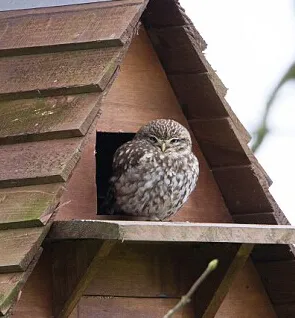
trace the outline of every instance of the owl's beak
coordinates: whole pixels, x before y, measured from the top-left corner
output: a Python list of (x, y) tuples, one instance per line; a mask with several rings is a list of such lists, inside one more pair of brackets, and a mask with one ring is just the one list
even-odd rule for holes
[(165, 152), (166, 148), (166, 143), (164, 142), (162, 142), (161, 147), (162, 152)]

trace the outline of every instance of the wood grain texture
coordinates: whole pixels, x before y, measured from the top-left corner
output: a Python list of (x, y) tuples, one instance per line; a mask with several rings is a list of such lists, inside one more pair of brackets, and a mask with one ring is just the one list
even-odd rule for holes
[(197, 276), (204, 268), (204, 264), (200, 261), (203, 255), (198, 246), (170, 244), (134, 243), (124, 243), (115, 245), (107, 260), (96, 274), (92, 282), (83, 295), (87, 295), (129, 297), (151, 297), (155, 298), (160, 297), (171, 298), (180, 297), (186, 293)]
[[(81, 298), (84, 292), (87, 288), (93, 279), (95, 275), (102, 268), (100, 268), (111, 251), (116, 243), (117, 242), (111, 241), (103, 241), (94, 255), (89, 264), (86, 268), (82, 268), (81, 275), (76, 281), (73, 290), (70, 289), (69, 297), (65, 298), (61, 308), (59, 312), (55, 306), (56, 316), (59, 318), (65, 318), (69, 317), (69, 316), (76, 306)], [(79, 259), (75, 261), (79, 263)], [(54, 292), (57, 293), (56, 289)], [(77, 256), (80, 258), (80, 255)], [(79, 267), (79, 264), (76, 265)]]
[(240, 139), (239, 134), (231, 120), (228, 118), (221, 118), (223, 119), (207, 120), (196, 120), (188, 122), (198, 142), (207, 161), (212, 168), (225, 166), (244, 165), (252, 163), (247, 155), (250, 151), (244, 143), (238, 139)]
[(123, 45), (126, 41), (125, 32), (141, 5), (115, 6), (102, 7), (98, 2), (95, 8), (92, 4), (89, 8), (86, 5), (77, 10), (68, 11), (68, 10), (56, 12), (30, 14), (11, 17), (8, 12), (7, 19), (3, 13), (0, 22), (0, 35), (1, 33), (0, 55), (17, 54), (40, 53), (75, 49), (73, 50), (95, 48), (109, 46), (118, 46)]
[[(79, 317), (95, 318), (99, 316), (101, 318), (128, 318), (132, 316), (139, 318), (163, 317), (169, 310), (175, 306), (179, 299), (143, 298), (134, 298), (98, 297), (84, 296), (79, 303)], [(185, 308), (174, 315), (175, 318), (192, 318), (194, 315), (192, 304), (188, 304)]]
[(290, 303), (279, 305), (275, 305), (274, 308), (277, 315), (277, 317), (282, 318), (293, 318), (295, 315), (295, 302), (291, 303)]
[(26, 270), (38, 251), (39, 251), (40, 246), (46, 235), (50, 227), (46, 226), (44, 227), (39, 227), (27, 229), (16, 229), (10, 230), (0, 231), (0, 239), (1, 243), (0, 248), (0, 273), (6, 273), (21, 272)]
[(277, 318), (270, 301), (265, 291), (259, 276), (252, 263), (249, 259), (245, 266), (237, 275), (226, 297), (214, 318), (259, 318), (263, 317), (272, 318)]
[(54, 140), (1, 146), (0, 149), (0, 187), (5, 187), (29, 185), (48, 183), (61, 182), (66, 181), (72, 171), (80, 156), (80, 148), (82, 140), (81, 138), (70, 138), (72, 139), (60, 140)]
[(37, 262), (42, 252), (40, 247), (35, 254), (34, 257), (26, 271), (21, 273), (11, 273), (5, 274), (1, 273), (0, 276), (0, 316), (5, 316), (15, 303), (21, 295), (21, 290), (26, 282)]
[(264, 177), (260, 175), (258, 171), (250, 165), (235, 167), (235, 166), (216, 169), (213, 170), (214, 177), (219, 186), (228, 208), (232, 214), (270, 213), (279, 209), (268, 190), (268, 185)]
[(52, 286), (53, 290), (52, 294), (53, 300), (52, 309), (56, 317), (60, 313), (64, 306), (66, 301), (69, 299), (73, 291), (82, 277), (102, 243), (98, 241), (88, 241), (64, 242), (51, 244), (52, 256), (51, 262), (52, 282)]
[[(211, 277), (209, 279), (214, 282), (214, 288), (210, 290), (207, 285), (205, 290), (209, 290), (209, 300), (204, 304), (201, 298), (197, 298), (199, 302), (197, 302), (195, 312), (196, 310), (196, 316), (199, 317), (206, 318), (215, 317), (216, 314), (227, 294), (233, 282), (237, 275), (244, 266), (253, 248), (253, 244), (242, 244), (238, 247), (235, 246), (236, 252), (230, 258), (230, 253), (227, 252), (227, 255), (219, 258), (219, 263), (223, 262), (224, 263), (219, 265), (223, 269), (217, 268), (216, 274), (221, 271), (221, 275), (217, 276), (217, 278)], [(204, 296), (204, 292), (200, 295)], [(205, 283), (208, 284), (208, 281)], [(224, 257), (224, 261), (222, 258)], [(207, 296), (208, 298), (208, 291)]]
[(96, 49), (64, 52), (17, 56), (11, 57), (4, 57), (0, 59), (0, 99), (10, 98), (35, 97), (50, 95), (78, 93), (99, 91), (103, 91), (117, 67), (117, 63), (121, 51), (120, 47), (114, 48)]
[(13, 100), (7, 101), (0, 101), (1, 114), (0, 133), (0, 143), (3, 144), (37, 140), (67, 138), (75, 136), (83, 136), (87, 131), (94, 118), (98, 113), (100, 105), (101, 93), (89, 93), (76, 95), (48, 97), (42, 98)]
[(256, 263), (256, 267), (268, 294), (271, 300), (275, 304), (279, 304), (290, 303), (295, 302), (295, 260), (289, 261), (276, 261)]
[(14, 318), (48, 318), (53, 317), (52, 306), (52, 293), (51, 270), (51, 264), (50, 249), (46, 245), (42, 254), (39, 260), (31, 274), (22, 290), (21, 296), (19, 300), (13, 308), (12, 313)]
[(24, 228), (45, 225), (52, 214), (58, 202), (62, 185), (60, 184), (50, 184), (48, 185), (43, 185), (22, 187), (14, 188), (0, 189), (0, 230), (16, 228)]
[(236, 223), (253, 224), (271, 224), (273, 225), (278, 224), (278, 223), (275, 217), (274, 213), (254, 213), (250, 214), (237, 214), (233, 215), (233, 219)]
[(49, 234), (49, 238), (56, 240), (77, 239), (94, 239), (128, 241), (180, 242), (213, 242), (236, 243), (271, 244), (291, 244), (295, 243), (295, 227), (286, 225), (268, 225), (236, 224), (195, 223), (183, 222), (161, 222), (139, 221), (83, 220), (75, 220), (71, 221), (55, 221)]

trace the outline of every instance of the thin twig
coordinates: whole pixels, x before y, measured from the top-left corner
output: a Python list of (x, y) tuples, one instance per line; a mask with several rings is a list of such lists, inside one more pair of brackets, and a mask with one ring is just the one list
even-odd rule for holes
[(188, 303), (191, 301), (191, 297), (200, 285), (207, 277), (210, 273), (216, 269), (218, 265), (218, 260), (214, 258), (208, 265), (206, 269), (202, 274), (195, 282), (190, 289), (186, 295), (182, 296), (180, 300), (175, 306), (175, 307), (170, 310), (169, 311), (163, 318), (168, 318), (173, 316), (173, 314), (174, 314)]

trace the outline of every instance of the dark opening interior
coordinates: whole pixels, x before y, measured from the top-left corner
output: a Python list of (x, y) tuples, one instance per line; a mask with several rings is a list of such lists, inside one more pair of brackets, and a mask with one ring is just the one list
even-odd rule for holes
[(97, 131), (96, 136), (96, 148), (95, 146), (96, 154), (96, 174), (97, 196), (97, 214), (99, 214), (100, 208), (104, 200), (108, 190), (108, 182), (112, 174), (112, 163), (115, 152), (120, 146), (133, 138), (135, 134), (133, 133), (123, 133), (103, 132)]

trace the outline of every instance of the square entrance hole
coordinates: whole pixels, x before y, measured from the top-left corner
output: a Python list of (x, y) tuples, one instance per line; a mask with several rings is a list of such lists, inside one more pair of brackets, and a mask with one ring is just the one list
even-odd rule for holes
[(112, 175), (112, 167), (113, 157), (116, 151), (120, 146), (128, 141), (132, 140), (136, 133), (129, 133), (105, 132), (97, 131), (96, 136), (96, 144), (95, 148), (96, 152), (96, 175), (97, 197), (97, 214), (100, 214), (100, 208), (103, 203), (105, 198), (108, 191), (109, 184), (109, 180)]

